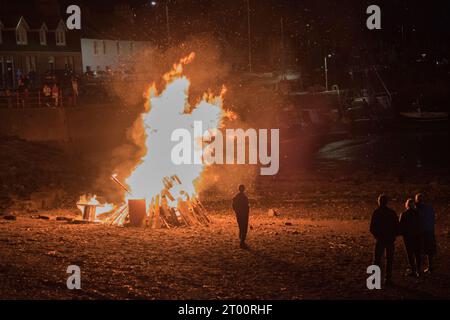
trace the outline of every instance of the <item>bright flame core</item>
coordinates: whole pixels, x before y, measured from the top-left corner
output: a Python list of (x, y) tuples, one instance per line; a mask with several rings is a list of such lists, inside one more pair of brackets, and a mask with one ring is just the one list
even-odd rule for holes
[(201, 156), (201, 152), (190, 152), (193, 156), (192, 164), (175, 165), (171, 158), (172, 147), (177, 143), (171, 141), (171, 136), (175, 129), (187, 129), (191, 134), (193, 147), (197, 149), (207, 147), (206, 143), (199, 143), (205, 138), (202, 133), (195, 133), (193, 129), (194, 121), (202, 121), (203, 130), (216, 130), (221, 127), (223, 118), (229, 116), (230, 112), (223, 109), (223, 97), (225, 90), (224, 88), (220, 94), (216, 96), (209, 92), (204, 94), (200, 102), (193, 106), (189, 105), (188, 98), (190, 83), (188, 78), (183, 75), (183, 66), (193, 60), (196, 54), (192, 53), (173, 66), (172, 70), (164, 75), (165, 87), (162, 92), (158, 93), (154, 84), (148, 89), (148, 104), (146, 110), (141, 116), (140, 120), (145, 131), (145, 144), (146, 150), (138, 165), (125, 182), (130, 187), (131, 195), (127, 195), (127, 198), (138, 198), (147, 199), (147, 206), (153, 197), (168, 189), (163, 180), (176, 176), (181, 184), (173, 183), (170, 187), (170, 192), (174, 200), (167, 199), (169, 206), (176, 206), (175, 200), (182, 195), (192, 197), (196, 195), (194, 183), (200, 176), (204, 169), (205, 164), (193, 164), (197, 163), (203, 163), (202, 159), (194, 159)]

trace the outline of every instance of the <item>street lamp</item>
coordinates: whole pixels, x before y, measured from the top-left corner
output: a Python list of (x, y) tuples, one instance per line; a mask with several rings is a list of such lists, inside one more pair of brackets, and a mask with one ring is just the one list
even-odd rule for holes
[(324, 58), (324, 64), (325, 80), (325, 86), (327, 92), (328, 90), (328, 72), (327, 59), (332, 57), (332, 54), (327, 54)]
[(251, 33), (251, 29), (250, 10), (250, 5), (249, 0), (246, 0), (247, 10), (247, 22), (248, 40), (248, 60), (249, 72), (252, 73), (252, 60)]
[(166, 20), (167, 32), (167, 39), (169, 45), (170, 43), (170, 32), (169, 15), (169, 0), (166, 0), (165, 3)]
[[(167, 41), (169, 45), (170, 43), (170, 32), (169, 15), (169, 0), (165, 0), (165, 15), (166, 19), (167, 37)], [(158, 4), (158, 2), (156, 1), (151, 1), (150, 4), (152, 7), (156, 7)]]

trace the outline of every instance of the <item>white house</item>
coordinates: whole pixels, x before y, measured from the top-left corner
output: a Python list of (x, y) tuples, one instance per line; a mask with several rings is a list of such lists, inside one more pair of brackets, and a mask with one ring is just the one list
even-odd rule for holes
[(132, 59), (135, 54), (150, 47), (151, 43), (146, 41), (124, 40), (115, 40), (97, 39), (81, 38), (81, 47), (83, 70), (85, 72), (89, 70), (94, 71), (104, 71), (108, 69), (115, 70), (120, 68), (123, 64)]

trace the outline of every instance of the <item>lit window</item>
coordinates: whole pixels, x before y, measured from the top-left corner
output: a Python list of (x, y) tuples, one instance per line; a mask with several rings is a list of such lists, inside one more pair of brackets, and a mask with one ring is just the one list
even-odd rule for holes
[(103, 54), (106, 55), (106, 42), (104, 41), (102, 41), (103, 47)]
[(134, 45), (133, 42), (130, 42), (130, 53), (134, 52), (133, 51), (133, 49)]
[(67, 56), (69, 57), (65, 57), (64, 61), (65, 63), (65, 69), (68, 70), (73, 70), (74, 60), (75, 59), (71, 56)]
[(55, 57), (51, 56), (48, 59), (48, 69), (50, 70), (54, 70), (55, 68)]
[(34, 56), (25, 56), (25, 69), (27, 73), (31, 71), (36, 71), (36, 57)]
[(116, 45), (117, 50), (117, 54), (120, 55), (120, 42), (117, 42)]

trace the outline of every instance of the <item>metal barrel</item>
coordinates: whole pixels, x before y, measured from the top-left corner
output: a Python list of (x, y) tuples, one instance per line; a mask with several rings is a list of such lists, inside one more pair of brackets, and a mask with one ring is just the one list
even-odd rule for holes
[(130, 225), (134, 227), (139, 227), (143, 226), (146, 216), (146, 200), (144, 199), (130, 199), (128, 201), (129, 215)]

